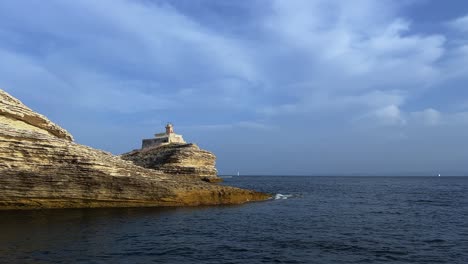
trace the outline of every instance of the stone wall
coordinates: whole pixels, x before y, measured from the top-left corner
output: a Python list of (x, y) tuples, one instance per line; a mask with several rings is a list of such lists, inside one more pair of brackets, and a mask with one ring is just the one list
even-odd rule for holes
[(162, 136), (151, 139), (143, 139), (142, 142), (142, 149), (150, 147), (162, 145), (170, 143), (177, 143), (184, 144), (186, 143), (183, 138), (182, 135), (172, 134), (168, 135), (166, 134), (162, 134), (166, 136)]
[(186, 143), (183, 138), (182, 135), (174, 134), (170, 134), (169, 137), (169, 142), (172, 143)]
[(164, 144), (164, 143), (168, 143), (168, 138), (166, 137), (167, 138), (162, 138), (144, 139), (142, 141), (142, 149), (145, 148), (147, 148), (153, 146)]

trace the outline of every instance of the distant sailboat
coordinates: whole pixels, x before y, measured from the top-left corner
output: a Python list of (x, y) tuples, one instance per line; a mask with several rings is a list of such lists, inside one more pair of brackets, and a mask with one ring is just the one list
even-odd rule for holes
[(238, 176), (240, 176), (240, 172), (238, 170), (237, 175)]
[(438, 174), (438, 177), (441, 177), (441, 174)]

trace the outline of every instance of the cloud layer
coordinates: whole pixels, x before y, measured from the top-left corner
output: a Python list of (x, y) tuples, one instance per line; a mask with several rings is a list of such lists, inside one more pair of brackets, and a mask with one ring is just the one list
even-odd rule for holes
[[(424, 145), (415, 136), (442, 142), (448, 136), (465, 146), (466, 136), (451, 134), (467, 127), (468, 115), (466, 82), (468, 78), (468, 14), (437, 22), (444, 29), (439, 32), (419, 32), (415, 29), (418, 21), (403, 14), (420, 2), (411, 1), (386, 1), (290, 0), (234, 2), (202, 1), (203, 6), (187, 1), (76, 1), (72, 2), (31, 0), (21, 4), (11, 1), (0, 2), (0, 86), (71, 130), (79, 141), (119, 153), (138, 146), (138, 138), (151, 134), (166, 121), (172, 121), (201, 144), (211, 148), (219, 154), (221, 171), (237, 170), (235, 163), (242, 162), (227, 151), (261, 142), (258, 150), (244, 155), (262, 158), (257, 162), (244, 162), (246, 169), (255, 173), (307, 173), (308, 160), (303, 155), (313, 157), (320, 172), (367, 171), (365, 160), (372, 157), (375, 146), (395, 154), (394, 158), (379, 160), (371, 171), (391, 171), (393, 164), (402, 164), (402, 170), (419, 170), (424, 162), (433, 159), (425, 154), (413, 163), (407, 163), (400, 154), (407, 149), (393, 149), (395, 139), (413, 150), (422, 150)], [(281, 168), (270, 164), (272, 151), (294, 152), (295, 159)], [(363, 151), (351, 160), (341, 154), (356, 146), (345, 142), (357, 143)], [(445, 128), (434, 135), (426, 135), (426, 129)], [(449, 169), (454, 163), (442, 162), (436, 166)], [(319, 152), (335, 153), (336, 157), (322, 157)], [(227, 140), (237, 142), (236, 146), (224, 146)], [(453, 153), (455, 161), (467, 156)], [(450, 143), (442, 150), (450, 155)], [(460, 170), (468, 168), (457, 165)]]

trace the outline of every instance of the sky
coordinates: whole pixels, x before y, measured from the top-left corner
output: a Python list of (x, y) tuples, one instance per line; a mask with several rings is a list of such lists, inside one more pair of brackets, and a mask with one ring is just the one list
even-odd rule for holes
[(230, 174), (322, 175), (468, 174), (468, 1), (410, 0), (241, 0), (237, 1), (201, 0), (99, 0), (62, 1), (58, 0), (0, 0), (0, 87), (72, 133), (78, 143), (119, 154), (141, 147), (141, 140), (163, 131), (166, 122), (173, 122), (176, 131), (187, 140), (215, 153), (219, 173)]

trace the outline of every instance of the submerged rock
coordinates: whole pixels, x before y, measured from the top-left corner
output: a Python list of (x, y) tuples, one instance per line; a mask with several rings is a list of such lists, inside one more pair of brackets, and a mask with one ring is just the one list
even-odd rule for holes
[[(34, 112), (19, 101), (0, 89), (0, 209), (74, 208), (87, 207), (123, 207), (146, 206), (182, 206), (228, 204), (236, 204), (267, 199), (269, 195), (253, 191), (208, 183), (200, 180), (189, 173), (180, 173), (177, 178), (168, 173), (172, 165), (160, 163), (160, 170), (146, 169), (109, 153), (74, 143), (73, 138), (67, 131), (53, 123), (43, 116)], [(184, 160), (181, 164), (189, 165), (190, 159), (179, 159)], [(197, 172), (202, 172), (202, 165)], [(195, 148), (191, 146), (186, 149)]]
[(180, 176), (193, 176), (209, 182), (219, 182), (223, 180), (217, 176), (217, 171), (215, 167), (216, 156), (212, 153), (208, 151), (200, 149), (198, 146), (192, 143), (186, 144), (171, 143), (171, 144), (157, 146), (145, 148), (127, 153), (121, 155), (121, 158), (127, 160), (131, 161), (135, 164), (146, 168), (158, 170), (171, 175)]

